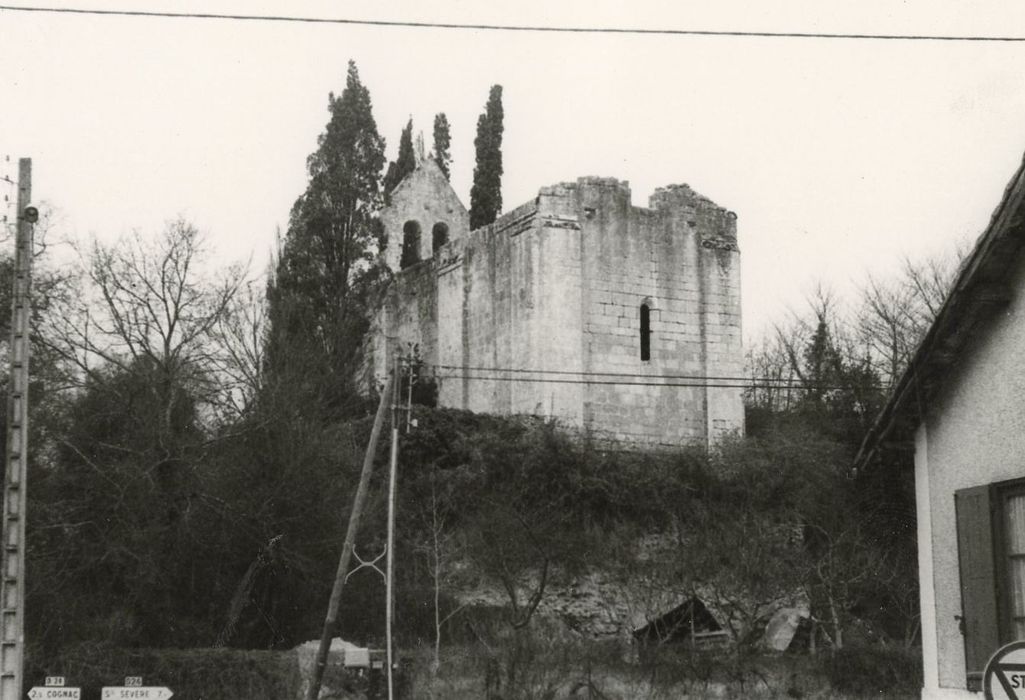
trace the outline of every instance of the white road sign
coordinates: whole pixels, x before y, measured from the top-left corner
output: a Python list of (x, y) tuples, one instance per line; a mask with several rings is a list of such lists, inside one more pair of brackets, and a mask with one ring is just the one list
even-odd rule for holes
[(28, 693), (29, 700), (80, 700), (81, 694), (81, 689), (76, 687), (33, 687)]
[(102, 687), (102, 700), (167, 700), (173, 696), (173, 692), (169, 689), (165, 687)]

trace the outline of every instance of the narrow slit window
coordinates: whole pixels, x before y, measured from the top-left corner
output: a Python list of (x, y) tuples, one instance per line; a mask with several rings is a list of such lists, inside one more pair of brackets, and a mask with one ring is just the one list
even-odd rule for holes
[(650, 326), (650, 312), (648, 304), (642, 304), (640, 308), (640, 360), (645, 361), (650, 361), (650, 337), (651, 333)]

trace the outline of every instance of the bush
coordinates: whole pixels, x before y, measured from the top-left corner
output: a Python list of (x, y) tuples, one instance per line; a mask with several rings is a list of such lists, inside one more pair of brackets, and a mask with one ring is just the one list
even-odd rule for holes
[(836, 651), (827, 662), (826, 673), (830, 683), (835, 690), (846, 693), (861, 694), (877, 694), (881, 693), (917, 695), (922, 686), (923, 678), (921, 655), (919, 650), (892, 646), (866, 646), (847, 646)]

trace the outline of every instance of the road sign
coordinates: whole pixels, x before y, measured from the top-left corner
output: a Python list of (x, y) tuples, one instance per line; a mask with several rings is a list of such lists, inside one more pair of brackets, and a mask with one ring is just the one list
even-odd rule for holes
[(131, 687), (124, 686), (120, 687), (103, 687), (101, 696), (102, 700), (167, 700), (173, 696), (173, 692), (169, 689), (165, 687), (153, 687), (137, 686)]
[(81, 689), (77, 687), (33, 687), (28, 693), (29, 700), (80, 700), (81, 696)]
[(997, 650), (992, 656), (986, 666), (983, 677), (983, 688), (986, 700), (1025, 700), (1025, 642), (1017, 641), (1006, 645)]

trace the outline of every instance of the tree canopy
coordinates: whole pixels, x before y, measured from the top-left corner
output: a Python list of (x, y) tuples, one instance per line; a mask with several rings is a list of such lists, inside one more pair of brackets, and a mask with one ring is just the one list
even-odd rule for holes
[[(365, 323), (365, 295), (352, 292), (368, 284), (376, 273), (374, 262), (383, 237), (376, 214), (381, 204), (381, 172), (384, 162), (384, 140), (378, 133), (367, 88), (361, 83), (355, 63), (350, 61), (345, 88), (340, 97), (329, 96), (330, 118), (316, 150), (308, 159), (309, 185), (293, 206), (288, 229), (279, 249), (273, 277), (268, 286), (270, 333), (266, 356), (270, 371), (290, 384), (303, 383), (311, 388), (330, 386), (344, 394), (350, 382)], [(287, 371), (289, 363), (298, 358), (304, 358), (300, 374)]]
[(383, 190), (387, 198), (393, 189), (410, 173), (416, 168), (416, 158), (414, 152), (412, 136), (413, 123), (411, 117), (400, 134), (398, 155), (396, 160), (389, 163), (383, 182)]
[(476, 162), (471, 192), (470, 221), (471, 230), (494, 222), (502, 208), (501, 179), (503, 173), (502, 154), (501, 150), (503, 129), (502, 85), (492, 85), (485, 110), (478, 119), (475, 142)]
[(439, 113), (435, 115), (433, 126), (433, 155), (435, 160), (447, 179), (450, 179), (450, 170), (452, 160), (450, 150), (450, 128), (447, 116), (443, 113)]

